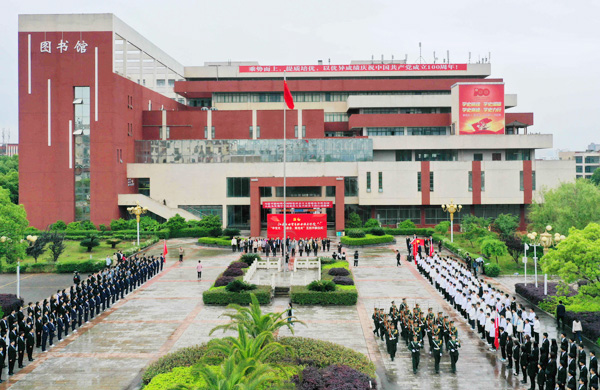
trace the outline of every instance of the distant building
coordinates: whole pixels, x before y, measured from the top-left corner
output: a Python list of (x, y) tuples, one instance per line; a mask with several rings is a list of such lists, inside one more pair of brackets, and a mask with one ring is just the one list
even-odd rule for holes
[(575, 168), (576, 178), (590, 178), (595, 170), (600, 167), (600, 144), (591, 143), (588, 147), (586, 151), (563, 151), (559, 152), (559, 160), (575, 160)]
[(9, 156), (18, 155), (18, 144), (3, 144), (1, 145), (0, 146), (0, 155), (4, 155)]

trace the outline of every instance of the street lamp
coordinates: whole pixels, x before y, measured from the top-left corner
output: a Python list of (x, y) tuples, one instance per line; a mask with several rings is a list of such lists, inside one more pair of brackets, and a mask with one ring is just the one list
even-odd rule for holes
[[(534, 247), (534, 255), (535, 279), (535, 284), (536, 288), (538, 287), (537, 274), (537, 263), (536, 250), (537, 246), (542, 246), (544, 255), (548, 252), (549, 248), (555, 246), (561, 241), (565, 239), (565, 236), (557, 232), (553, 235), (549, 232), (553, 230), (551, 225), (547, 225), (544, 232), (538, 235), (537, 232), (528, 233), (527, 236), (532, 243), (532, 245), (530, 245)], [(547, 274), (544, 274), (544, 294), (547, 295)]]
[(462, 205), (457, 205), (453, 204), (453, 200), (451, 200), (450, 204), (444, 204), (441, 206), (444, 212), (448, 212), (450, 215), (451, 229), (450, 227), (451, 233), (451, 242), (453, 242), (453, 217), (455, 212), (460, 212), (462, 208)]
[(127, 208), (127, 210), (131, 215), (135, 215), (136, 216), (137, 228), (137, 246), (141, 245), (140, 244), (139, 236), (140, 222), (140, 216), (148, 211), (148, 209), (139, 205), (139, 202), (136, 202), (136, 206)]

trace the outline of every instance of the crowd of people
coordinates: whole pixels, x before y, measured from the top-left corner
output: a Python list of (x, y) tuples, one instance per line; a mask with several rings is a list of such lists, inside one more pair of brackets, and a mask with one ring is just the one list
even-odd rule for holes
[(387, 313), (381, 308), (375, 308), (372, 317), (374, 325), (373, 333), (385, 343), (392, 362), (394, 361), (400, 336), (404, 341), (411, 354), (413, 373), (417, 373), (420, 362), (421, 349), (426, 349), (425, 340), (428, 342), (429, 352), (434, 358), (435, 373), (439, 373), (439, 366), (444, 350), (449, 353), (452, 373), (456, 372), (456, 365), (459, 355), (460, 342), (458, 338), (458, 331), (453, 321), (439, 311), (436, 317), (432, 308), (428, 308), (427, 313), (422, 310), (418, 303), (411, 309), (404, 298), (398, 308), (393, 300)]
[(507, 368), (516, 376), (522, 375), (521, 383), (526, 384), (529, 378), (530, 389), (536, 389), (536, 382), (539, 389), (598, 389), (598, 365), (594, 350), (589, 352), (589, 362), (583, 345), (574, 335), (569, 338), (563, 332), (558, 343), (556, 339), (550, 340), (547, 332), (543, 332), (539, 319), (532, 307), (528, 311), (522, 304), (518, 304), (515, 296), (511, 296), (477, 278), (469, 266), (448, 257), (441, 257), (437, 252), (432, 256), (416, 256), (417, 269), (465, 319), (474, 331), (478, 333), (494, 352), (500, 349), (501, 361), (507, 363)]
[(52, 296), (40, 302), (29, 302), (28, 306), (14, 310), (0, 320), (0, 384), (4, 367), (8, 367), (8, 375), (13, 375), (16, 363), (21, 369), (26, 355), (29, 362), (34, 360), (34, 352), (37, 348), (42, 353), (67, 336), (94, 318), (157, 274), (163, 269), (164, 257), (137, 255), (127, 258), (120, 252), (116, 254), (118, 260), (114, 265), (91, 275), (83, 281), (77, 271), (73, 278), (74, 284), (68, 289), (59, 290)]
[(287, 237), (284, 244), (284, 240), (279, 238), (251, 238), (232, 237), (231, 242), (232, 252), (257, 253), (263, 253), (266, 257), (275, 256), (284, 252), (287, 247), (287, 253), (292, 257), (305, 255), (310, 258), (311, 254), (317, 256), (319, 251), (326, 252), (330, 251), (331, 241), (329, 238), (325, 238), (291, 239)]

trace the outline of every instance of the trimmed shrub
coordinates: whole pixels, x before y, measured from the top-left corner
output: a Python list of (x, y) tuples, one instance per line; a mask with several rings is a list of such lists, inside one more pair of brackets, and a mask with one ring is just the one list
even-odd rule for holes
[(292, 381), (296, 386), (296, 390), (331, 389), (376, 389), (377, 385), (375, 379), (368, 376), (350, 367), (342, 365), (332, 365), (322, 369), (311, 366), (305, 368), (302, 373), (293, 377)]
[(245, 273), (244, 272), (242, 269), (238, 268), (228, 268), (223, 272), (223, 276), (230, 277), (234, 277), (241, 276)]
[(1, 309), (5, 315), (10, 315), (12, 310), (18, 311), (22, 307), (24, 303), (23, 299), (18, 298), (15, 294), (0, 294), (0, 303)]
[(359, 246), (379, 244), (385, 243), (389, 243), (394, 241), (394, 237), (390, 235), (378, 236), (371, 235), (367, 235), (363, 238), (353, 238), (345, 236), (341, 237), (341, 243), (345, 245), (352, 246)]
[(354, 282), (352, 278), (345, 276), (337, 276), (333, 278), (333, 283), (335, 283), (337, 285), (354, 285)]
[(269, 304), (271, 301), (271, 286), (257, 286), (257, 289), (250, 292), (229, 292), (224, 287), (216, 288), (212, 288), (203, 292), (203, 303), (209, 305), (227, 305), (233, 303), (244, 305), (249, 305), (251, 301), (250, 293), (254, 294), (258, 300), (260, 304)]
[(218, 278), (217, 278), (214, 284), (214, 287), (222, 287), (226, 286), (234, 280), (235, 280), (235, 277), (231, 276), (222, 276)]
[(121, 241), (120, 239), (114, 238), (109, 238), (111, 239), (107, 239), (106, 242), (107, 244), (111, 245), (111, 248), (115, 249), (116, 245), (120, 243)]
[(358, 229), (351, 229), (347, 231), (347, 236), (353, 238), (362, 238), (366, 236), (366, 234), (364, 230)]
[(350, 275), (350, 273), (348, 269), (344, 268), (331, 268), (328, 270), (328, 274), (334, 276), (346, 276)]
[(319, 259), (321, 260), (321, 264), (324, 265), (334, 264), (337, 261), (332, 258), (328, 257), (320, 257)]
[(227, 237), (230, 239), (231, 239), (235, 236), (239, 236), (240, 234), (240, 229), (232, 228), (227, 228), (223, 230), (222, 235)]
[(247, 283), (241, 280), (237, 279), (231, 282), (226, 286), (226, 290), (230, 292), (237, 292), (235, 293), (241, 292), (253, 290), (254, 290), (258, 287), (256, 285)]
[(176, 231), (171, 231), (171, 238), (184, 238), (188, 237), (192, 238), (211, 237), (210, 230), (206, 228), (202, 227), (192, 227), (188, 228), (182, 228)]
[(106, 265), (105, 260), (86, 260), (82, 261), (60, 261), (56, 263), (55, 268), (55, 272), (60, 273), (72, 273), (75, 271), (82, 273), (91, 273), (99, 271), (103, 269)]
[(367, 221), (364, 225), (365, 228), (370, 228), (379, 227), (381, 226), (380, 222), (376, 219), (374, 218), (372, 218), (368, 220)]
[(54, 231), (65, 231), (67, 226), (65, 222), (61, 220), (59, 220), (53, 224), (50, 225), (49, 230)]
[(240, 261), (242, 261), (248, 264), (248, 265), (252, 265), (252, 263), (256, 260), (261, 260), (261, 258), (259, 254), (249, 253), (247, 253), (242, 255), (241, 256), (239, 260)]
[(492, 263), (488, 263), (484, 265), (485, 275), (491, 277), (495, 277), (499, 276), (500, 272), (500, 267), (496, 264)]
[(201, 244), (210, 245), (223, 246), (230, 247), (231, 245), (230, 239), (224, 238), (207, 237), (203, 237), (198, 239), (198, 243)]
[(248, 264), (244, 262), (238, 261), (239, 262), (234, 262), (229, 265), (228, 268), (248, 268), (249, 266)]
[(434, 234), (434, 229), (430, 228), (384, 228), (384, 234), (397, 236), (398, 235), (406, 235), (411, 236), (415, 234), (419, 236), (430, 236)]
[(376, 236), (384, 236), (385, 234), (385, 232), (383, 228), (381, 227), (375, 227), (370, 229), (369, 233)]
[(335, 290), (335, 285), (332, 281), (324, 280), (315, 280), (308, 284), (307, 289), (311, 291), (324, 292), (336, 291)]
[(397, 224), (397, 228), (402, 229), (415, 229), (416, 227), (415, 223), (411, 220), (407, 219)]
[(448, 221), (443, 221), (439, 223), (434, 227), (434, 231), (439, 234), (444, 234), (448, 232), (450, 228), (450, 222)]
[(355, 212), (351, 212), (348, 216), (348, 218), (346, 222), (345, 221), (345, 226), (348, 228), (361, 228), (362, 226), (362, 221), (359, 215)]
[(275, 353), (266, 361), (285, 364), (289, 363), (320, 368), (324, 368), (333, 365), (345, 365), (362, 373), (370, 377), (375, 377), (375, 366), (368, 357), (361, 353), (338, 344), (309, 338), (299, 337), (282, 337), (277, 340), (283, 345), (290, 347), (296, 354), (292, 355), (285, 351)]
[(356, 304), (358, 296), (357, 289), (349, 290), (340, 290), (324, 292), (310, 290), (304, 286), (292, 286), (291, 291), (290, 298), (293, 303), (304, 305), (345, 305), (350, 306)]

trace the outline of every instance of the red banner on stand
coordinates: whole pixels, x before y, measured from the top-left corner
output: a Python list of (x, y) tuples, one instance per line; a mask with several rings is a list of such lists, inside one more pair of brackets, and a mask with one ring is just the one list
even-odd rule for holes
[[(286, 214), (287, 231), (286, 234), (290, 239), (323, 238), (327, 238), (327, 218), (326, 214)], [(283, 238), (283, 214), (268, 214), (267, 219), (267, 234), (268, 238)]]
[[(311, 208), (333, 208), (333, 201), (286, 201), (286, 208), (302, 209)], [(266, 209), (277, 208), (283, 208), (283, 201), (266, 201), (262, 203), (262, 207)]]

